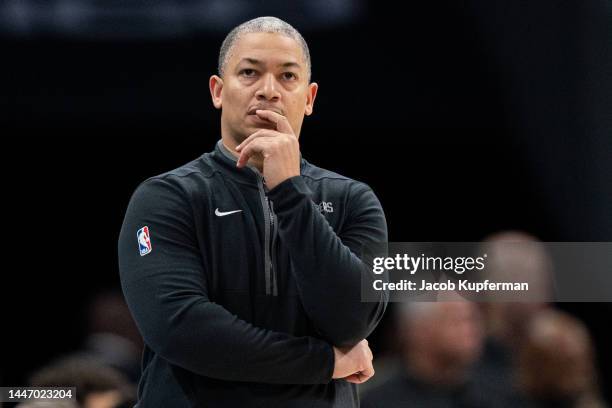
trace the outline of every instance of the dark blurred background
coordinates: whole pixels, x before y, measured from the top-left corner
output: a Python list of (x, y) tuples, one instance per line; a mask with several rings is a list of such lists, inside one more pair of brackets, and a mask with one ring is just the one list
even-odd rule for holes
[[(605, 0), (573, 1), (469, 1), (407, 2), (403, 7), (375, 1), (200, 1), (4, 0), (0, 3), (1, 112), (5, 215), (9, 223), (3, 275), (3, 357), (0, 371), (3, 385), (24, 385), (30, 373), (56, 357), (83, 348), (91, 329), (91, 302), (100, 294), (119, 288), (116, 247), (123, 215), (132, 191), (143, 179), (179, 166), (212, 149), (219, 137), (219, 115), (210, 102), (207, 79), (215, 71), (220, 42), (231, 28), (247, 19), (266, 14), (281, 17), (300, 30), (309, 44), (313, 62), (313, 80), (320, 84), (314, 115), (306, 119), (301, 138), (302, 153), (310, 162), (369, 183), (383, 202), (392, 241), (477, 241), (499, 230), (523, 230), (545, 241), (612, 241), (612, 2)], [(611, 397), (610, 304), (586, 303), (558, 305), (583, 320), (594, 337), (604, 393)], [(373, 336), (374, 351), (385, 352), (385, 321)]]

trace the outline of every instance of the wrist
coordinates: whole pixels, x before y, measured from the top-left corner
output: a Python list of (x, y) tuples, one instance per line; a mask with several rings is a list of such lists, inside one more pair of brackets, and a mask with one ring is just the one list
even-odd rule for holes
[(271, 179), (266, 178), (266, 185), (270, 191), (274, 190), (277, 187), (291, 179), (300, 176), (300, 172), (296, 174), (292, 174), (284, 176), (282, 176), (279, 178), (269, 178)]
[(344, 378), (347, 374), (344, 365), (347, 365), (344, 363), (345, 359), (344, 358), (346, 354), (344, 351), (337, 347), (333, 347), (334, 361), (334, 368), (333, 372), (332, 379)]

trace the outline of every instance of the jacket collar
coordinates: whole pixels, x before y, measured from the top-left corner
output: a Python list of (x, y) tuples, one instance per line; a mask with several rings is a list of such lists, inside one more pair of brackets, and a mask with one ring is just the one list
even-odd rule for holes
[(216, 144), (211, 156), (215, 163), (220, 166), (219, 170), (221, 170), (223, 174), (228, 176), (235, 180), (251, 184), (257, 184), (258, 180), (262, 176), (258, 169), (250, 165), (240, 168), (236, 167), (237, 162), (237, 158), (226, 148), (221, 138)]

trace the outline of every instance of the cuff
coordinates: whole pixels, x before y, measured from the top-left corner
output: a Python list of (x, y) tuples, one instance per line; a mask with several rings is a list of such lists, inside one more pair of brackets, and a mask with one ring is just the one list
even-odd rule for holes
[(276, 208), (281, 208), (287, 205), (291, 205), (295, 204), (295, 201), (305, 198), (310, 199), (313, 193), (307, 185), (302, 176), (295, 176), (285, 180), (269, 191), (268, 195), (274, 202)]
[(335, 354), (333, 348), (333, 346), (329, 344), (326, 344), (328, 352), (327, 361), (327, 365), (324, 378), (325, 383), (327, 383), (331, 382), (333, 378), (333, 374), (335, 367)]

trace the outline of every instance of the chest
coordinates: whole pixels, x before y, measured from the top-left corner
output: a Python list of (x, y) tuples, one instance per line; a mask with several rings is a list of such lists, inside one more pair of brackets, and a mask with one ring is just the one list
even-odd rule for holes
[[(283, 243), (283, 235), (279, 228), (279, 218), (274, 208), (274, 202), (268, 196), (266, 189), (256, 185), (244, 185), (224, 180), (212, 185), (207, 197), (202, 197), (203, 208), (196, 212), (201, 213), (198, 241), (201, 250), (208, 291), (213, 300), (228, 303), (250, 303), (249, 310), (257, 307), (262, 308), (265, 304), (282, 302), (298, 295), (297, 287), (293, 276), (291, 255)], [(311, 200), (314, 215), (322, 216), (337, 233), (341, 227), (342, 219), (339, 209), (339, 198), (322, 192), (314, 185)]]

